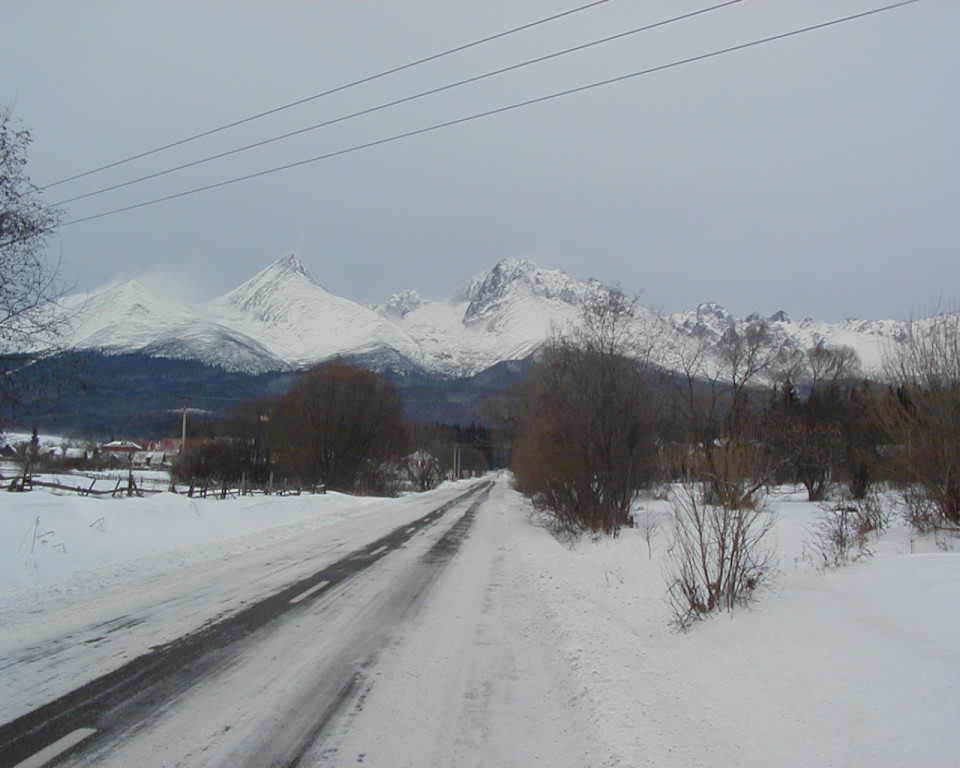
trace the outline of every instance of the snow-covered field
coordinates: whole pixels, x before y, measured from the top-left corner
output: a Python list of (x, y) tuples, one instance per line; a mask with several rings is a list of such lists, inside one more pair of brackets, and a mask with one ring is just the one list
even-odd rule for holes
[[(765, 595), (756, 608), (716, 617), (681, 635), (671, 630), (659, 562), (669, 538), (665, 523), (652, 539), (652, 559), (638, 530), (625, 530), (619, 538), (564, 545), (543, 528), (503, 476), (477, 515), (473, 530), (398, 641), (378, 661), (376, 681), (359, 709), (337, 727), (336, 752), (317, 757), (318, 763), (385, 765), (787, 765), (956, 765), (960, 751), (960, 553), (896, 527), (871, 544), (874, 555), (842, 569), (821, 572), (801, 556), (818, 508), (786, 490), (774, 497), (781, 572), (778, 592)], [(289, 582), (291, 578), (423, 514), (425, 502), (439, 505), (465, 488), (452, 483), (432, 493), (393, 499), (359, 499), (340, 495), (192, 500), (166, 493), (143, 499), (82, 498), (74, 495), (0, 493), (0, 720), (5, 722), (148, 648)], [(148, 604), (153, 607), (139, 626), (119, 629), (113, 644), (83, 643), (83, 630)], [(49, 662), (11, 663), (31, 647), (56, 648)], [(638, 514), (668, 514), (668, 501), (642, 500)], [(382, 583), (389, 583), (391, 562), (406, 556), (399, 552), (384, 560)], [(167, 764), (164, 759), (135, 752), (143, 765)], [(218, 589), (198, 590), (199, 573)], [(72, 636), (70, 647), (49, 642)]]

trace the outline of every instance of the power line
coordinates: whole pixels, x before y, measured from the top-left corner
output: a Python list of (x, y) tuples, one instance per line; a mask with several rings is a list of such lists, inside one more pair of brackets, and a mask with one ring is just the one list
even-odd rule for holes
[(102, 188), (54, 203), (54, 207), (59, 206), (136, 184), (183, 170), (329, 126), (463, 86), (586, 49), (611, 42), (739, 3), (744, 0), (728, 0), (715, 5), (572, 47), (421, 92), (290, 132), (206, 157), (170, 168)]
[(603, 4), (611, 0), (595, 0), (589, 3), (501, 32), (371, 75), (245, 118), (211, 129), (190, 136), (60, 180), (44, 186), (48, 189), (106, 170), (251, 122), (334, 94), (364, 84), (470, 49), (580, 12)]
[(918, 2), (918, 0), (903, 0), (899, 2), (851, 15), (763, 38), (600, 81), (458, 118), (320, 155), (280, 166), (180, 192), (66, 222), (62, 226), (85, 222), (249, 180), (405, 139), (571, 95), (723, 55), (863, 18)]

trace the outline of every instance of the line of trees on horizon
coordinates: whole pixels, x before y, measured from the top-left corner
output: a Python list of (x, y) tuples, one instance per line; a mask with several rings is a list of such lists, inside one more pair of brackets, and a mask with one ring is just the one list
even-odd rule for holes
[(274, 398), (246, 401), (226, 417), (194, 419), (186, 449), (173, 467), (173, 479), (178, 483), (252, 487), (287, 486), (328, 489), (357, 494), (393, 495), (403, 488), (424, 491), (455, 475), (474, 476), (501, 465), (502, 453), (496, 449), (496, 436), (483, 424), (460, 425), (409, 423), (404, 418), (401, 399), (394, 385), (375, 372), (339, 359), (317, 365), (304, 372), (287, 392)]

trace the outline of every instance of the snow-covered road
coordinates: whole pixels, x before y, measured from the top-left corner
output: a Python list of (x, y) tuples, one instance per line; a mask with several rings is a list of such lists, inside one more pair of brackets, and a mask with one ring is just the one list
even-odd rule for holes
[(532, 532), (525, 514), (519, 514), (512, 490), (498, 482), (477, 518), (473, 531), (424, 606), (405, 629), (398, 643), (383, 657), (360, 702), (343, 721), (336, 724), (322, 749), (313, 754), (310, 765), (439, 766), (581, 766), (602, 764), (597, 739), (578, 707), (578, 690), (556, 650), (559, 639), (548, 606), (538, 598), (536, 564), (525, 559), (526, 541)]
[[(462, 486), (419, 498), (410, 497), (405, 505), (392, 502), (389, 515), (384, 515), (380, 505), (370, 504), (342, 516), (334, 514), (306, 518), (291, 525), (263, 529), (253, 534), (131, 559), (120, 558), (112, 566), (71, 574), (71, 578), (40, 585), (38, 590), (13, 592), (18, 599), (4, 602), (0, 611), (0, 673), (3, 677), (5, 694), (0, 701), (0, 723), (8, 721), (87, 682), (154, 648), (215, 622), (306, 577), (402, 524), (411, 523), (463, 493)], [(119, 537), (112, 547), (132, 546), (137, 531), (116, 534), (114, 530), (123, 524), (110, 517), (110, 533)], [(172, 527), (181, 523), (175, 511), (170, 513)]]
[(68, 760), (75, 765), (326, 765), (369, 760), (372, 764), (411, 765), (545, 760), (550, 766), (569, 761), (582, 736), (574, 725), (542, 705), (557, 693), (543, 681), (564, 680), (559, 670), (552, 676), (533, 612), (516, 570), (505, 571), (510, 519), (495, 500), (505, 492), (500, 485), (489, 502), (487, 486), (425, 496), (401, 517), (386, 518), (395, 528), (388, 538), (372, 539), (380, 527), (362, 516), (244, 552), (149, 578), (118, 581), (57, 611), (28, 613), (15, 635), (7, 636), (0, 666), (6, 684), (5, 721), (59, 697), (59, 701), (4, 727), (30, 747), (8, 752), (19, 760), (71, 733), (79, 742)]

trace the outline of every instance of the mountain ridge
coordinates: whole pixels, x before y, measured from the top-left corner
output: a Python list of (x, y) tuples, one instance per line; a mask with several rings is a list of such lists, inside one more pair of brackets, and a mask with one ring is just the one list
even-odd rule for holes
[[(172, 303), (156, 296), (135, 280), (113, 284), (99, 291), (66, 297), (63, 304), (71, 328), (58, 342), (64, 348), (117, 354), (136, 353), (187, 360), (198, 360), (231, 371), (254, 373), (293, 370), (336, 357), (362, 358), (381, 368), (422, 372), (446, 378), (470, 377), (500, 362), (528, 358), (553, 335), (579, 326), (584, 302), (612, 289), (595, 280), (577, 280), (558, 269), (544, 269), (524, 259), (505, 259), (470, 279), (447, 301), (424, 300), (415, 290), (398, 291), (380, 305), (366, 306), (331, 293), (315, 281), (294, 253), (288, 253), (231, 291), (203, 304)], [(806, 318), (796, 323), (781, 311), (766, 319), (755, 314), (739, 320), (716, 302), (704, 302), (695, 309), (664, 316), (638, 304), (635, 330), (659, 341), (653, 362), (674, 371), (685, 350), (696, 343), (718, 344), (725, 334), (763, 321), (774, 342), (801, 352), (819, 343), (848, 346), (858, 353), (866, 373), (881, 370), (884, 347), (903, 338), (906, 323), (849, 319), (837, 324)]]

